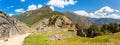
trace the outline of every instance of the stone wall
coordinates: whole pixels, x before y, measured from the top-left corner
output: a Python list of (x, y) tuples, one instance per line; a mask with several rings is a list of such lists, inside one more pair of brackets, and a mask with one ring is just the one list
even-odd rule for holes
[(57, 40), (61, 40), (62, 39), (71, 37), (76, 35), (76, 32), (70, 32), (62, 34), (57, 34), (49, 37), (51, 38), (48, 40), (49, 42)]

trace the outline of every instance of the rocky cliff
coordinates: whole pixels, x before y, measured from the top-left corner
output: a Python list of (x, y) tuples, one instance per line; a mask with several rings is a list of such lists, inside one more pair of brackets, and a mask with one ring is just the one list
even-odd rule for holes
[(52, 16), (49, 20), (49, 25), (54, 25), (55, 27), (66, 28), (75, 28), (75, 25), (73, 23), (68, 17), (60, 15), (54, 15), (56, 16)]
[(39, 31), (44, 29), (44, 27), (48, 27), (51, 26), (55, 28), (68, 28), (72, 30), (72, 28), (75, 32), (76, 28), (75, 25), (73, 23), (70, 19), (65, 16), (61, 15), (55, 15), (53, 16), (49, 19), (45, 19), (38, 22), (31, 26), (34, 28), (36, 28), (36, 30), (40, 30)]
[(18, 34), (21, 34), (26, 33), (22, 30), (19, 30), (21, 29), (17, 27), (18, 25), (17, 24), (18, 20), (14, 18), (7, 16), (4, 12), (0, 11), (0, 39), (4, 39)]

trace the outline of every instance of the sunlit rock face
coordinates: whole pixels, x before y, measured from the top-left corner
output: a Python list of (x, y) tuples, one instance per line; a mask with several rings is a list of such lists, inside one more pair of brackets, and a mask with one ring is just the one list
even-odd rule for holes
[(17, 27), (17, 24), (18, 20), (14, 18), (7, 16), (4, 12), (0, 11), (0, 39), (4, 39), (18, 34), (22, 34), (26, 32), (23, 31), (21, 30)]

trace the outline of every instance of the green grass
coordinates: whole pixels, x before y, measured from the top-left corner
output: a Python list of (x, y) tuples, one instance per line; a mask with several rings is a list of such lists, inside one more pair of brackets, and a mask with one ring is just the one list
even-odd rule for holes
[(47, 39), (47, 37), (43, 35), (39, 34), (33, 34), (29, 36), (25, 39), (24, 44), (25, 45), (50, 45), (50, 43), (46, 41)]
[(46, 34), (44, 33), (42, 34), (33, 34), (27, 37), (24, 42), (25, 44), (26, 45), (98, 45), (96, 44), (101, 45), (106, 43), (110, 43), (112, 45), (118, 45), (120, 44), (115, 44), (115, 43), (120, 41), (120, 33), (112, 34), (113, 35), (108, 35), (98, 36), (94, 38), (89, 38), (85, 37), (75, 36), (68, 38), (66, 38), (64, 39), (51, 42), (48, 42), (45, 40), (49, 39), (48, 36), (47, 32)]
[(88, 42), (92, 43), (95, 42), (104, 43), (109, 42), (109, 38), (107, 37), (102, 37), (102, 36), (94, 38), (89, 38), (85, 37), (73, 36), (75, 37), (66, 38), (65, 40), (73, 41), (84, 42)]

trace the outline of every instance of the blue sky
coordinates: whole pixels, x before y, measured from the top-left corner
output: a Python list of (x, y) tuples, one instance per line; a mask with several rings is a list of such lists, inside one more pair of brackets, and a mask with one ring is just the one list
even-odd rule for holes
[[(18, 14), (26, 12), (24, 11), (34, 10), (39, 8), (45, 5), (48, 5), (53, 9), (57, 11), (63, 12), (66, 11), (76, 12), (79, 13), (80, 12), (81, 13), (85, 13), (89, 14), (90, 17), (90, 13), (94, 13), (93, 14), (98, 11), (99, 12), (98, 10), (101, 10), (99, 9), (103, 10), (101, 8), (106, 8), (104, 7), (108, 8), (107, 7), (114, 10), (119, 10), (117, 11), (116, 11), (110, 12), (106, 12), (108, 13), (106, 14), (111, 13), (109, 14), (114, 13), (116, 14), (116, 12), (117, 12), (117, 15), (120, 14), (118, 12), (119, 12), (120, 8), (120, 0), (0, 0), (0, 10), (1, 10), (5, 12), (8, 14)], [(39, 5), (41, 6), (38, 6)], [(31, 9), (32, 8), (34, 9)]]

